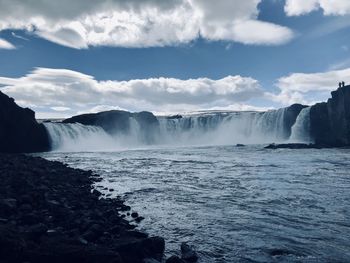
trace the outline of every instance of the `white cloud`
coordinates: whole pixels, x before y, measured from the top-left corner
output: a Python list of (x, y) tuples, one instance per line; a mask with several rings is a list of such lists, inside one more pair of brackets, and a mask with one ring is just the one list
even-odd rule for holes
[(27, 41), (29, 41), (29, 39), (20, 35), (16, 34), (15, 32), (11, 32), (11, 35), (16, 38)]
[[(238, 22), (233, 25), (232, 31), (226, 32), (228, 34), (223, 38), (231, 39), (235, 41), (240, 42), (246, 44), (252, 44), (263, 45), (261, 44), (270, 45), (283, 44), (289, 41), (293, 38), (293, 34), (288, 28), (277, 25), (271, 23), (254, 20), (247, 20)], [(254, 34), (251, 33), (254, 32)]]
[(127, 111), (127, 109), (122, 108), (118, 106), (104, 105), (98, 105), (88, 110), (86, 110), (78, 112), (78, 114), (89, 113), (96, 113), (106, 111), (114, 110), (118, 110)]
[(306, 14), (319, 9), (322, 9), (325, 15), (343, 15), (350, 14), (350, 0), (287, 0), (285, 6), (285, 12), (290, 16), (296, 16)]
[(48, 40), (64, 46), (80, 49), (88, 47), (81, 35), (76, 31), (72, 29), (66, 28), (61, 28), (54, 32), (40, 31), (37, 33), (39, 36), (44, 38)]
[(56, 107), (51, 107), (52, 110), (60, 112), (67, 111), (71, 110), (70, 109), (69, 107), (64, 107), (58, 106)]
[(311, 104), (321, 101), (326, 101), (332, 91), (338, 87), (338, 82), (343, 81), (350, 84), (350, 68), (318, 73), (295, 73), (279, 78), (275, 84), (278, 89), (276, 93), (265, 91), (261, 88), (258, 81), (252, 78), (237, 76), (229, 76), (216, 80), (204, 78), (182, 80), (173, 78), (161, 78), (137, 79), (126, 81), (97, 81), (91, 76), (79, 72), (63, 69), (36, 68), (33, 72), (19, 78), (8, 78), (0, 77), (0, 85), (4, 86), (0, 90), (12, 97), (22, 106), (33, 108), (37, 112), (39, 117), (66, 117), (83, 113), (91, 113), (110, 110), (149, 111), (159, 114), (179, 113), (206, 110), (260, 110), (272, 109), (266, 105), (287, 106), (294, 103)]
[(331, 71), (343, 69), (348, 68), (350, 67), (350, 58), (347, 58), (347, 59), (339, 61), (335, 63), (330, 65), (329, 68)]
[(266, 96), (270, 96), (271, 99), (278, 101), (286, 105), (294, 103), (298, 103), (311, 104), (318, 101), (325, 101), (329, 96), (330, 91), (332, 91), (338, 88), (338, 82), (345, 81), (346, 83), (350, 83), (350, 68), (340, 70), (335, 70), (326, 72), (318, 73), (294, 73), (287, 76), (281, 78), (277, 81), (276, 85), (280, 90), (280, 94), (266, 94)]
[(61, 45), (79, 49), (91, 46), (102, 46), (143, 47), (176, 45), (190, 42), (201, 36), (209, 40), (224, 40), (238, 42), (246, 44), (273, 45), (283, 44), (291, 40), (294, 34), (289, 28), (258, 20), (258, 5), (262, 0), (219, 0), (215, 1), (209, 0), (104, 0), (98, 1), (90, 0), (60, 1), (40, 0), (33, 2), (18, 0), (0, 0), (0, 31), (6, 29), (24, 29), (34, 32), (41, 37)]
[(238, 76), (229, 76), (216, 80), (205, 78), (183, 80), (171, 78), (161, 78), (139, 79), (124, 81), (97, 81), (91, 76), (65, 69), (59, 69), (37, 68), (32, 72), (20, 78), (0, 78), (0, 84), (5, 86), (0, 90), (17, 100), (19, 104), (26, 107), (30, 106), (39, 111), (49, 108), (58, 111), (70, 110), (70, 113), (93, 112), (112, 109), (125, 109), (133, 111), (149, 110), (159, 112), (163, 111), (180, 112), (187, 110), (193, 110), (229, 107), (237, 105), (242, 108), (250, 99), (262, 97), (263, 93), (257, 80)]
[(5, 40), (0, 38), (0, 49), (15, 49), (15, 46), (11, 44), (11, 43)]

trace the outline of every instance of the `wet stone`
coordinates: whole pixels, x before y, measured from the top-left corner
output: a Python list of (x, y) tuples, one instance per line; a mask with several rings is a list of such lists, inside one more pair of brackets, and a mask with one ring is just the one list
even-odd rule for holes
[(174, 255), (172, 256), (166, 260), (166, 263), (185, 263), (185, 261), (184, 261), (177, 256)]
[[(40, 158), (21, 155), (8, 155), (0, 153), (0, 244), (0, 262), (73, 262), (110, 263), (115, 262), (126, 263), (143, 262), (144, 258), (160, 259), (164, 251), (164, 238), (149, 238), (147, 234), (133, 230), (136, 226), (125, 220), (119, 211), (130, 211), (130, 206), (125, 205), (121, 199), (102, 199), (99, 192), (90, 188), (97, 181), (85, 171), (70, 168), (58, 162), (51, 162)], [(142, 216), (134, 214), (134, 221), (140, 220)]]
[(181, 258), (186, 261), (191, 262), (197, 262), (198, 258), (198, 256), (196, 252), (186, 243), (182, 243), (181, 246), (181, 254), (182, 254)]

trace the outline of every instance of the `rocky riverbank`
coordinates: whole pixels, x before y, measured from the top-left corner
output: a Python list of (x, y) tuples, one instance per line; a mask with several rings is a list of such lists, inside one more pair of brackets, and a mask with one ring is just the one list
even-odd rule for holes
[(0, 154), (0, 262), (48, 262), (52, 263), (85, 262), (112, 262), (116, 263), (143, 262), (146, 258), (161, 260), (164, 250), (164, 239), (159, 237), (150, 237), (146, 234), (135, 230), (135, 225), (127, 221), (124, 215), (130, 208), (119, 199), (100, 199), (100, 193), (92, 189), (92, 183), (99, 179), (90, 172), (69, 168), (62, 163), (49, 161), (36, 157), (22, 155)]

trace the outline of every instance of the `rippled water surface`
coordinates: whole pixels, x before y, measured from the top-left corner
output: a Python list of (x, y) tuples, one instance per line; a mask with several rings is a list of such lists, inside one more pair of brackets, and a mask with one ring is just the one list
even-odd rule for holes
[(167, 253), (178, 253), (180, 243), (184, 241), (194, 245), (200, 256), (200, 262), (350, 262), (350, 149), (265, 150), (262, 146), (237, 147), (233, 146), (221, 146), (219, 147), (167, 148), (132, 150), (116, 152), (50, 153), (41, 154), (45, 158), (64, 162), (75, 168), (90, 169), (102, 176), (103, 182), (96, 184), (98, 188), (106, 187), (115, 191), (104, 190), (105, 194), (124, 196), (128, 204), (146, 218), (139, 227), (151, 234), (165, 237), (167, 244)]

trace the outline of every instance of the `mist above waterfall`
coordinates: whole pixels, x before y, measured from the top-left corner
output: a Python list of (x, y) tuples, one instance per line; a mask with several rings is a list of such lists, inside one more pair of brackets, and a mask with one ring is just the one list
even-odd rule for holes
[[(300, 114), (292, 118), (288, 107), (287, 108), (264, 112), (211, 112), (181, 116), (155, 117), (151, 126), (146, 123), (151, 119), (146, 120), (137, 116), (131, 115), (127, 118), (123, 120), (126, 127), (121, 128), (121, 123), (117, 124), (118, 129), (106, 130), (100, 126), (94, 125), (85, 125), (78, 123), (45, 123), (45, 126), (49, 133), (53, 150), (60, 151), (107, 151), (149, 146), (158, 146), (165, 145), (178, 146), (201, 145), (219, 145), (276, 143), (284, 142), (289, 140), (306, 142), (310, 141), (308, 126), (309, 108), (300, 109)], [(114, 126), (109, 123), (106, 127)], [(103, 121), (106, 122), (105, 116)]]

